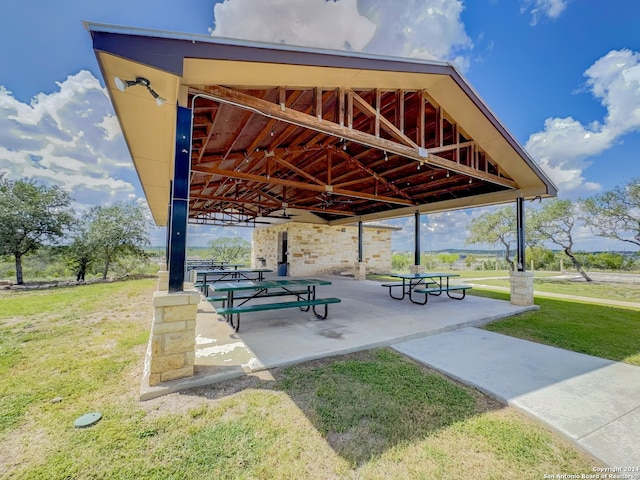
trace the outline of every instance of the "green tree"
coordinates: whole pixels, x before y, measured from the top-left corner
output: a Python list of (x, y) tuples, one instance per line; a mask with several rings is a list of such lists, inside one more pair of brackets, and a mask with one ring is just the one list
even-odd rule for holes
[(539, 243), (546, 241), (550, 242), (561, 247), (564, 252), (571, 261), (576, 269), (583, 277), (588, 282), (592, 280), (589, 276), (583, 269), (580, 262), (573, 252), (573, 247), (574, 243), (572, 230), (579, 217), (579, 206), (570, 200), (561, 200), (556, 198), (545, 202), (543, 206), (540, 210), (532, 210), (530, 217), (531, 235), (534, 242)]
[(477, 217), (472, 219), (469, 227), (468, 236), (466, 240), (466, 244), (476, 244), (499, 245), (504, 248), (505, 254), (504, 258), (509, 265), (511, 271), (515, 271), (515, 265), (511, 258), (511, 249), (517, 241), (516, 236), (516, 219), (514, 207), (504, 207), (496, 211), (490, 212), (486, 212)]
[(246, 260), (251, 251), (251, 245), (248, 241), (238, 237), (224, 237), (216, 239), (210, 241), (208, 245), (209, 249), (209, 253), (213, 259), (220, 261), (233, 262)]
[(408, 270), (409, 262), (409, 256), (405, 253), (392, 253), (392, 270), (395, 272), (403, 272)]
[(617, 187), (610, 191), (590, 197), (583, 201), (583, 212), (582, 219), (586, 225), (590, 226), (593, 232), (597, 235), (634, 244), (640, 247), (640, 178), (634, 178), (625, 185)]
[(86, 232), (81, 242), (81, 252), (87, 245), (96, 261), (103, 262), (102, 278), (106, 279), (111, 264), (120, 257), (133, 255), (142, 258), (146, 258), (144, 247), (149, 245), (148, 232), (151, 226), (145, 207), (135, 202), (118, 202), (110, 206), (100, 206), (92, 208), (88, 214)]
[(73, 216), (71, 212), (71, 198), (67, 193), (57, 188), (38, 184), (30, 180), (21, 180), (11, 181), (0, 175), (0, 255), (9, 255), (14, 257), (15, 263), (16, 282), (20, 285), (24, 284), (22, 262), (24, 256), (34, 252), (46, 244), (54, 244), (61, 238), (73, 220)]
[(440, 262), (450, 267), (456, 262), (459, 260), (460, 256), (459, 254), (451, 253), (440, 253), (437, 257)]
[(542, 246), (528, 246), (526, 250), (526, 258), (533, 262), (535, 268), (540, 269), (551, 269), (555, 267), (556, 261), (554, 252)]

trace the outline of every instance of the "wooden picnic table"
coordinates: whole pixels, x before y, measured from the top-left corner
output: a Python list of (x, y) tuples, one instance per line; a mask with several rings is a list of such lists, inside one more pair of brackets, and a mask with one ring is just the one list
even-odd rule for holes
[[(330, 281), (318, 279), (287, 279), (281, 280), (231, 282), (217, 283), (211, 286), (212, 291), (227, 295), (207, 297), (208, 301), (222, 301), (227, 303), (216, 309), (218, 313), (225, 316), (233, 328), (238, 332), (240, 320), (240, 313), (244, 313), (289, 308), (298, 308), (302, 311), (308, 311), (312, 309), (315, 316), (320, 319), (326, 319), (328, 312), (328, 303), (338, 303), (342, 300), (338, 298), (316, 298), (316, 286), (332, 285)], [(272, 302), (248, 303), (254, 300), (281, 296), (293, 296), (297, 300), (284, 302)], [(320, 314), (315, 310), (318, 305), (324, 305), (324, 313)], [(234, 314), (236, 319), (234, 323)]]
[[(466, 291), (472, 286), (464, 285), (450, 285), (449, 279), (455, 277), (459, 277), (459, 274), (436, 272), (424, 272), (426, 273), (403, 274), (388, 274), (392, 277), (401, 279), (403, 282), (383, 283), (382, 286), (389, 288), (389, 293), (390, 297), (397, 300), (401, 300), (408, 296), (411, 302), (423, 305), (427, 303), (429, 295), (439, 296), (445, 291), (449, 298), (461, 300), (465, 297)], [(400, 296), (394, 296), (393, 289), (402, 291)], [(463, 292), (460, 296), (451, 295), (451, 292)], [(424, 298), (420, 298), (415, 294), (424, 294)]]

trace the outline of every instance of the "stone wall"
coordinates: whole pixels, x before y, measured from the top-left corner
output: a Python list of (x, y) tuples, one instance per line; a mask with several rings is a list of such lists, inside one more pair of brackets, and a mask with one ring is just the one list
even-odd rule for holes
[[(253, 231), (252, 260), (253, 266), (269, 268), (276, 271), (278, 266), (278, 233), (287, 232), (288, 246), (288, 275), (295, 276), (324, 275), (339, 274), (343, 272), (352, 272), (358, 256), (358, 226), (330, 226), (319, 224), (307, 224), (291, 222), (262, 229), (257, 229)], [(366, 265), (367, 273), (383, 273), (391, 270), (391, 229), (364, 226), (363, 261)], [(258, 259), (265, 259), (263, 263)]]

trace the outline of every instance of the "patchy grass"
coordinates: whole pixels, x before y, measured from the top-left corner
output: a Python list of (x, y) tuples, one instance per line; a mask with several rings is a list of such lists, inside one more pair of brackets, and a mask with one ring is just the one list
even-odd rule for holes
[[(539, 425), (472, 389), (456, 383), (386, 348), (316, 361), (143, 402), (137, 402), (144, 353), (151, 317), (151, 294), (155, 282), (146, 280), (34, 292), (17, 292), (1, 297), (3, 307), (8, 299), (15, 313), (0, 320), (0, 451), (0, 477), (11, 479), (186, 479), (262, 479), (491, 478), (541, 478), (548, 472), (589, 473), (596, 463)], [(92, 428), (76, 429), (72, 424), (77, 417), (91, 411), (100, 411), (104, 418)], [(16, 298), (42, 307), (35, 313), (26, 313), (30, 307), (15, 307)]]
[[(565, 349), (640, 366), (640, 310), (597, 305), (587, 303), (536, 297), (534, 303), (540, 306), (539, 310), (504, 319), (484, 326), (488, 330)], [(474, 287), (472, 294), (508, 300), (509, 294), (484, 291)]]

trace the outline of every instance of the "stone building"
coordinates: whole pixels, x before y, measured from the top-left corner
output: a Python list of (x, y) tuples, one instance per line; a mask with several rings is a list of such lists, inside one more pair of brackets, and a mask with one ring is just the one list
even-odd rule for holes
[[(282, 265), (286, 264), (287, 275), (298, 276), (341, 274), (346, 273), (352, 274), (358, 261), (358, 225), (331, 226), (327, 225), (296, 222), (290, 222), (254, 230), (252, 246), (252, 266), (263, 267), (282, 271)], [(379, 223), (363, 224), (363, 260), (367, 273), (384, 273), (391, 271), (391, 234), (397, 227)]]

